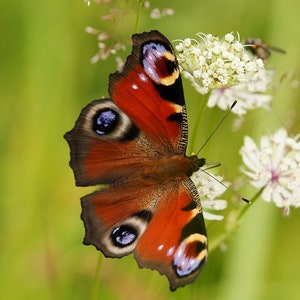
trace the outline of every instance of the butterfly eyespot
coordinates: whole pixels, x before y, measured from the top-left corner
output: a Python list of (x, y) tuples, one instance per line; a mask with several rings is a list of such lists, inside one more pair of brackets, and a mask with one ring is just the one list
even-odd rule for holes
[(174, 256), (173, 265), (178, 276), (181, 277), (187, 276), (194, 272), (202, 266), (203, 266), (206, 260), (207, 256), (207, 239), (204, 235), (198, 234), (194, 234), (189, 236), (189, 237), (182, 241), (176, 252)]
[(119, 120), (119, 114), (115, 111), (109, 108), (100, 110), (95, 114), (93, 122), (93, 130), (99, 135), (105, 135), (110, 133), (118, 126)]
[(158, 57), (163, 56), (166, 51), (167, 51), (165, 47), (162, 45), (158, 43), (152, 42), (145, 44), (143, 48), (143, 55), (145, 56), (149, 56), (149, 59), (155, 59), (155, 57)]
[(176, 61), (175, 62), (175, 57), (171, 51), (171, 50), (167, 49), (165, 45), (158, 43), (150, 42), (152, 43), (145, 44), (142, 51), (143, 55), (143, 61), (142, 59), (143, 66), (145, 71), (148, 75), (155, 83), (168, 86), (173, 84), (178, 77), (179, 73)]
[(122, 225), (118, 227), (117, 227), (112, 231), (111, 236), (112, 241), (115, 246), (123, 248), (133, 243), (136, 239), (138, 235), (137, 231), (132, 227), (128, 225)]
[(110, 230), (104, 237), (103, 241), (108, 251), (106, 253), (107, 256), (117, 257), (121, 257), (130, 253), (134, 250), (139, 239), (142, 235), (147, 227), (148, 221), (145, 217), (144, 211), (140, 212), (127, 218), (123, 221)]
[(121, 142), (133, 140), (139, 136), (139, 130), (126, 114), (116, 106), (112, 100), (108, 98), (105, 99), (95, 100), (86, 107), (82, 112), (83, 117), (78, 124), (78, 128), (83, 128), (90, 133), (91, 131), (98, 137), (102, 140), (116, 140)]

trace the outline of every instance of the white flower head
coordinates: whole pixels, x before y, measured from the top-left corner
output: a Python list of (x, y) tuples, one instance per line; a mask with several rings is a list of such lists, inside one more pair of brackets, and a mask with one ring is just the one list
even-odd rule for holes
[(256, 75), (258, 71), (265, 67), (261, 59), (257, 59), (245, 53), (243, 45), (235, 37), (232, 33), (227, 33), (222, 40), (211, 34), (198, 33), (199, 41), (194, 39), (187, 39), (180, 41), (176, 48), (178, 52), (178, 60), (183, 76), (190, 80), (198, 92), (205, 94), (217, 89), (220, 89), (246, 82), (251, 78)]
[(266, 135), (261, 138), (260, 143), (258, 147), (250, 137), (245, 137), (244, 144), (240, 151), (244, 163), (246, 167), (242, 170), (250, 179), (250, 183), (257, 189), (263, 188), (261, 196), (263, 200), (269, 202), (273, 201), (277, 207), (281, 208), (284, 214), (288, 216), (291, 207), (300, 207), (300, 143), (298, 140), (299, 136), (294, 138), (288, 137), (286, 130), (282, 127), (273, 135)]
[[(220, 176), (215, 175), (212, 177), (207, 174), (201, 170), (200, 170), (192, 174), (191, 178), (196, 186), (198, 192), (200, 197), (203, 210), (203, 214), (205, 219), (212, 220), (222, 220), (224, 217), (220, 215), (214, 214), (205, 210), (217, 210), (215, 211), (224, 210), (227, 206), (227, 200), (217, 199), (215, 198), (219, 197), (226, 189), (226, 187), (220, 184), (218, 181), (222, 181), (224, 179)], [(225, 184), (228, 185), (227, 181)]]
[(270, 104), (273, 96), (267, 93), (270, 89), (270, 85), (274, 76), (274, 72), (275, 71), (271, 70), (262, 69), (257, 72), (255, 76), (247, 81), (237, 85), (217, 90), (213, 90), (209, 98), (207, 106), (210, 107), (218, 106), (221, 109), (226, 110), (230, 108), (234, 100), (237, 100), (237, 104), (232, 111), (233, 112), (239, 115), (245, 115), (249, 111), (257, 108), (262, 107), (266, 109), (270, 109)]

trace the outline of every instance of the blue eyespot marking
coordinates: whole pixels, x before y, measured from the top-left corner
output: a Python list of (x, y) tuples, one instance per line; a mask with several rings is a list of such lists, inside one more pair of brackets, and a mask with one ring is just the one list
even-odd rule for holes
[(113, 110), (108, 108), (106, 108), (99, 111), (95, 114), (93, 125), (93, 130), (99, 135), (104, 135), (108, 134), (114, 130), (118, 124), (119, 120), (119, 114)]

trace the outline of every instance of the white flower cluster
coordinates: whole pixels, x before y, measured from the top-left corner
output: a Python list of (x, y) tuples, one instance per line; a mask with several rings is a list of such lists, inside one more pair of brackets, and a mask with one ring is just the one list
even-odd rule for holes
[(231, 33), (226, 34), (224, 38), (220, 39), (215, 35), (198, 33), (199, 41), (188, 38), (180, 42), (176, 47), (179, 64), (183, 75), (191, 81), (196, 90), (202, 94), (206, 94), (213, 90), (220, 89), (246, 82), (256, 77), (258, 72), (264, 68), (264, 64), (262, 60), (247, 54), (242, 43), (235, 39), (234, 35)]
[(277, 207), (282, 209), (283, 214), (288, 215), (291, 207), (300, 207), (300, 142), (298, 141), (299, 135), (294, 138), (288, 137), (286, 130), (282, 128), (273, 135), (262, 136), (259, 148), (250, 137), (245, 137), (244, 144), (240, 151), (244, 163), (246, 167), (243, 171), (251, 180), (251, 184), (258, 189), (263, 188), (261, 196), (263, 200), (269, 202), (273, 201)]
[[(222, 185), (217, 181), (221, 181), (224, 179), (220, 176), (214, 176), (212, 177), (207, 174), (201, 170), (192, 174), (191, 178), (196, 186), (198, 192), (201, 200), (201, 204), (204, 211), (203, 212), (204, 218), (210, 220), (222, 220), (223, 216), (210, 213), (205, 210), (224, 210), (227, 206), (227, 200), (215, 199), (225, 192), (226, 187)], [(228, 185), (227, 181), (225, 184)]]

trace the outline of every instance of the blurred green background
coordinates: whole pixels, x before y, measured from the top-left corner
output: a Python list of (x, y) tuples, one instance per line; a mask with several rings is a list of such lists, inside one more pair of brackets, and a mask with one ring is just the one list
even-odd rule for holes
[[(92, 65), (88, 60), (98, 51), (96, 38), (83, 32), (86, 26), (100, 27), (105, 25), (100, 16), (108, 11), (94, 4), (89, 7), (79, 0), (49, 1), (11, 1), (5, 0), (0, 3), (1, 41), (0, 54), (1, 72), (0, 95), (1, 99), (0, 118), (0, 228), (1, 232), (0, 259), (0, 287), (1, 299), (90, 299), (96, 266), (99, 254), (93, 247), (82, 246), (84, 231), (80, 216), (81, 211), (79, 197), (89, 192), (84, 188), (75, 188), (72, 170), (68, 167), (69, 149), (62, 137), (65, 132), (72, 128), (81, 108), (91, 100), (107, 94), (108, 74), (115, 71), (115, 62), (110, 60)], [(226, 251), (215, 251), (210, 255), (208, 264), (195, 283), (173, 293), (169, 292), (167, 280), (154, 271), (139, 269), (131, 256), (120, 260), (102, 259), (98, 299), (231, 299), (255, 300), (266, 299), (299, 299), (300, 289), (300, 263), (299, 248), (300, 210), (293, 210), (290, 217), (284, 218), (274, 205), (259, 201), (252, 206), (243, 219), (239, 230), (226, 241)], [(215, 0), (205, 1), (194, 0), (186, 1), (151, 1), (151, 6), (172, 7), (175, 11), (175, 16), (153, 21), (143, 15), (139, 30), (159, 29), (171, 40), (192, 36), (197, 32), (213, 33), (221, 36), (230, 31), (238, 31), (242, 37), (260, 37), (273, 45), (286, 49), (287, 55), (273, 54), (269, 64), (281, 75), (291, 70), (295, 71), (298, 78), (300, 69), (300, 4), (292, 0), (246, 0)], [(238, 152), (245, 134), (258, 138), (262, 133), (275, 131), (282, 126), (288, 127), (290, 134), (294, 135), (300, 132), (299, 115), (299, 89), (291, 89), (286, 79), (275, 94), (272, 113), (261, 109), (248, 114), (240, 131), (233, 133), (225, 125), (205, 150), (204, 155), (212, 161), (221, 161), (226, 179), (234, 180), (241, 162)], [(190, 109), (189, 120), (192, 129), (197, 113), (197, 109), (191, 109), (200, 96), (184, 81), (187, 105)], [(206, 128), (201, 130), (199, 145), (223, 113), (214, 108)], [(122, 34), (128, 39), (134, 29), (134, 18), (122, 24)], [(243, 194), (253, 193), (252, 189), (244, 188)], [(208, 226), (208, 235), (213, 226)]]

